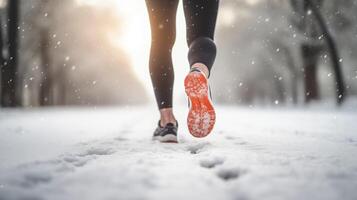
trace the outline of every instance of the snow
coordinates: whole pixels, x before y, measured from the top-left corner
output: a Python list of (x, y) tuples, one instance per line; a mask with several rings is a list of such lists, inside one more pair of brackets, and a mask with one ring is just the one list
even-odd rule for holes
[(203, 139), (193, 139), (188, 133), (185, 122), (187, 107), (176, 108), (179, 122), (180, 144), (163, 144), (151, 141), (151, 135), (157, 123), (158, 116), (153, 107), (62, 108), (35, 110), (0, 110), (0, 200), (25, 199), (89, 199), (224, 199), (309, 199), (313, 200), (346, 199), (356, 199), (357, 195), (357, 109), (327, 109), (323, 108), (306, 110), (300, 109), (253, 109), (221, 106), (216, 108), (217, 116), (217, 123), (211, 136)]

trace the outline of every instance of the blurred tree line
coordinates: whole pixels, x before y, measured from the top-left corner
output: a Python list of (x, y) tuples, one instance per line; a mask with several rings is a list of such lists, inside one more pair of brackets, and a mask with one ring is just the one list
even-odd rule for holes
[(236, 102), (248, 105), (261, 104), (300, 104), (318, 100), (334, 98), (337, 104), (343, 103), (346, 97), (357, 94), (357, 62), (356, 58), (357, 46), (356, 42), (357, 32), (356, 26), (357, 18), (357, 2), (353, 0), (261, 0), (252, 1), (226, 0), (221, 2), (221, 17), (222, 23), (218, 26), (216, 39), (220, 50), (217, 63), (212, 78), (214, 82), (213, 87), (216, 100), (222, 102)]
[[(108, 35), (120, 34), (120, 26), (118, 18), (110, 8), (94, 8), (90, 6), (81, 5), (75, 0), (63, 0), (59, 1), (47, 0), (0, 0), (1, 5), (0, 16), (1, 32), (0, 36), (1, 92), (1, 106), (6, 107), (29, 106), (70, 105), (96, 105), (141, 103), (147, 101), (144, 89), (134, 74), (123, 50), (113, 44)], [(115, 32), (117, 26), (119, 31)]]
[[(271, 104), (275, 105), (290, 104), (300, 104), (323, 99), (333, 99), (338, 104), (343, 103), (347, 96), (357, 96), (357, 2), (352, 0), (221, 0), (220, 15), (216, 37), (219, 53), (211, 78), (215, 102), (251, 105), (256, 104)], [(109, 39), (108, 34), (119, 34), (121, 25), (113, 10), (88, 6), (79, 6), (77, 0), (0, 0), (0, 21), (1, 29), (0, 33), (1, 95), (1, 106), (6, 107), (27, 106), (70, 105), (99, 105), (140, 103), (146, 100), (145, 91), (131, 70), (132, 69), (125, 53)], [(119, 32), (113, 32), (114, 27), (118, 27)]]

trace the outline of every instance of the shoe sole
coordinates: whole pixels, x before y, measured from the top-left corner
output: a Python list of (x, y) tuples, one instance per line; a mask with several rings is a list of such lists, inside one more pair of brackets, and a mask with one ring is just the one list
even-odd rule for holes
[(188, 128), (191, 134), (195, 137), (200, 138), (205, 137), (210, 134), (214, 126), (216, 120), (216, 116), (214, 108), (212, 103), (209, 97), (208, 88), (208, 82), (206, 78), (203, 73), (199, 72), (190, 72), (186, 77), (184, 82), (185, 86), (185, 91), (190, 101), (190, 109), (188, 114), (187, 121)]
[(155, 136), (154, 135), (153, 140), (156, 140), (162, 143), (178, 143), (177, 136), (176, 136), (172, 134), (168, 134), (164, 136)]

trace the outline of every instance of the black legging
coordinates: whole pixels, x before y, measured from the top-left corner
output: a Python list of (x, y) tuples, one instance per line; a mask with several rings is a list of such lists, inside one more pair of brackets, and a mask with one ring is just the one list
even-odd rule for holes
[[(174, 73), (172, 61), (172, 49), (175, 41), (176, 33), (176, 13), (179, 0), (146, 0), (148, 10), (150, 19), (152, 37), (149, 68), (150, 66), (150, 74), (156, 99), (159, 109), (172, 107), (172, 98), (174, 78)], [(204, 63), (210, 71), (216, 56), (216, 46), (214, 42), (214, 34), (219, 4), (219, 0), (183, 0), (184, 9), (186, 21), (187, 41), (189, 48), (188, 59), (191, 66), (196, 63)]]

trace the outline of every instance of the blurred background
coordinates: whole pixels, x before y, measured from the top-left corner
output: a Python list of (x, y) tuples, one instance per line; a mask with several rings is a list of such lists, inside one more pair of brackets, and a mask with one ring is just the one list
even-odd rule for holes
[[(0, 34), (1, 92), (1, 107), (12, 107), (70, 106), (74, 105), (89, 106), (149, 104), (155, 106), (148, 67), (148, 60), (150, 45), (150, 30), (145, 1), (115, 0), (0, 0), (1, 30)], [(218, 54), (211, 78), (213, 98), (216, 103), (249, 106), (303, 106), (315, 102), (331, 102), (331, 105), (341, 105), (347, 102), (356, 102), (357, 86), (357, 0), (222, 0), (217, 24), (216, 35)], [(181, 1), (177, 19), (177, 38), (173, 54), (176, 78), (174, 94), (174, 104), (187, 104), (183, 87), (183, 79), (189, 68), (187, 60), (187, 48), (185, 40), (185, 24)]]

